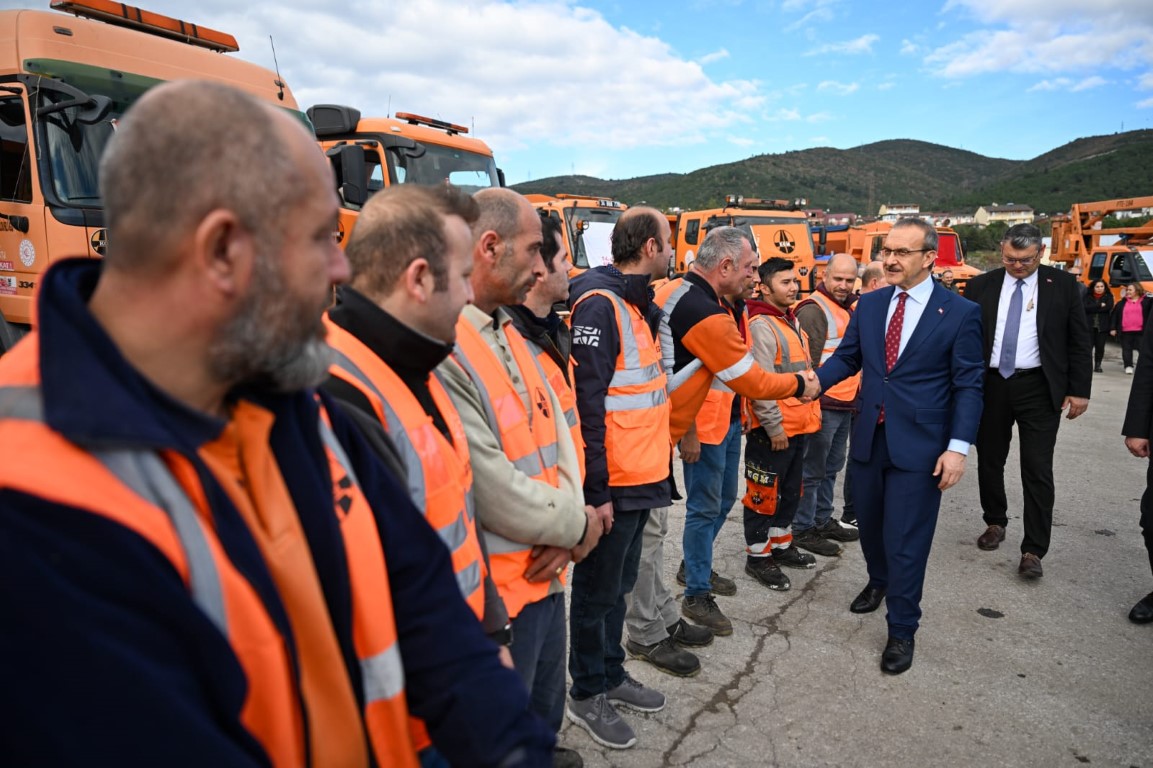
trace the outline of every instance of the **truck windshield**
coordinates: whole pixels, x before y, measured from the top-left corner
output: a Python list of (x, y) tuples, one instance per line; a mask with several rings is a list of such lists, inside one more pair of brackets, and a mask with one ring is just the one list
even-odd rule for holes
[(424, 185), (433, 185), (450, 183), (470, 194), (484, 188), (499, 186), (498, 178), (494, 159), (490, 156), (422, 141), (425, 151), (418, 157), (407, 156), (403, 153), (390, 153), (395, 165), (396, 176), (399, 183), (412, 183)]
[(611, 246), (611, 232), (623, 212), (621, 208), (572, 207), (565, 209), (566, 228), (570, 238), (569, 247), (574, 266), (581, 268), (592, 268), (612, 263)]
[(956, 234), (946, 233), (939, 233), (936, 265), (938, 268), (960, 266), (964, 263), (960, 241)]

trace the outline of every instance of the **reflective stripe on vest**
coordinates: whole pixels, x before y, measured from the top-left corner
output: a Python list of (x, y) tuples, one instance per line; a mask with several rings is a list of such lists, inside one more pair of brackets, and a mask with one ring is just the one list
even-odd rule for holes
[[(734, 400), (739, 396), (719, 378), (713, 377), (710, 383), (709, 390), (695, 418), (698, 440), (704, 445), (720, 445), (729, 434), (733, 419), (733, 410)], [(751, 348), (751, 338), (747, 331), (748, 320), (747, 311), (741, 313), (741, 319), (746, 329), (744, 336), (746, 348)], [(737, 320), (732, 307), (726, 307), (730, 314)], [(743, 407), (737, 409), (743, 413)], [(740, 412), (736, 418), (742, 417)]]
[[(492, 434), (508, 459), (519, 472), (535, 480), (559, 487), (557, 436), (560, 422), (557, 415), (547, 407), (539, 413), (535, 403), (527, 409), (502, 362), (478, 329), (463, 315), (457, 323), (457, 343), (452, 357), (468, 376), (477, 390)], [(547, 597), (550, 582), (529, 582), (523, 577), (531, 562), (532, 544), (514, 541), (484, 529), (484, 541), (489, 553), (492, 577), (504, 601), (510, 617), (515, 618), (526, 605)], [(506, 343), (532, 402), (534, 393), (539, 392), (547, 398), (549, 390), (545, 374), (523, 338), (508, 321), (500, 325)]]
[(478, 617), (484, 616), (483, 557), (475, 525), (471, 488), (472, 477), (466, 436), (458, 414), (440, 380), (434, 376), (429, 379), (430, 393), (453, 438), (451, 443), (440, 432), (410, 389), (389, 366), (356, 337), (325, 317), (334, 360), (329, 373), (358, 389), (370, 403), (398, 450), (405, 465), (409, 494), (451, 553), (454, 572), (462, 594)]
[(671, 452), (667, 380), (662, 363), (662, 351), (654, 340), (639, 310), (611, 291), (597, 289), (584, 293), (573, 302), (574, 313), (582, 301), (593, 295), (603, 296), (611, 301), (617, 322), (620, 348), (605, 397), (606, 427), (604, 442), (610, 487), (638, 486), (667, 479)]
[[(810, 298), (825, 314), (827, 326), (826, 339), (821, 356), (822, 366), (834, 354), (841, 344), (851, 316), (849, 312), (842, 307), (836, 306), (825, 296), (818, 291), (813, 293)], [(861, 376), (860, 371), (826, 390), (823, 394), (827, 397), (844, 402), (851, 402), (855, 400), (859, 391)]]

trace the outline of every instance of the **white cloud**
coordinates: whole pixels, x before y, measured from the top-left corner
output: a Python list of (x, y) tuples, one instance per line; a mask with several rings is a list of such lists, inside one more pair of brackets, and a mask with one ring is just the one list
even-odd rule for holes
[(1091, 76), (1078, 81), (1063, 77), (1043, 80), (1028, 88), (1026, 92), (1042, 92), (1065, 91), (1076, 93), (1105, 85), (1109, 82), (1100, 76)]
[(806, 52), (802, 55), (809, 56), (827, 54), (846, 54), (850, 55), (872, 53), (872, 46), (881, 38), (877, 34), (866, 34), (852, 40), (841, 42), (824, 44)]
[(1141, 101), (1136, 104), (1136, 107), (1141, 109), (1148, 108), (1153, 108), (1153, 98), (1149, 98)]
[(833, 12), (828, 8), (818, 8), (807, 13), (799, 19), (787, 25), (783, 31), (787, 33), (793, 32), (803, 28), (809, 27), (814, 24), (820, 22), (830, 22), (834, 20), (835, 16)]
[(742, 147), (748, 147), (756, 145), (758, 142), (754, 139), (742, 137), (727, 137), (727, 141), (731, 144)]
[[(360, 0), (353, 11), (341, 4), (325, 5), (306, 0), (237, 4), (231, 0), (201, 0), (193, 9), (179, 0), (149, 0), (149, 9), (233, 33), (241, 43), (241, 56), (271, 69), (269, 34), (275, 39), (281, 72), (302, 108), (317, 103), (344, 103), (357, 107), (364, 115), (383, 115), (390, 107), (475, 126), (477, 134), (499, 153), (538, 144), (569, 147), (597, 144), (621, 148), (697, 145), (714, 139), (722, 129), (750, 123), (750, 107), (764, 107), (757, 82), (750, 80), (716, 80), (705, 74), (700, 63), (683, 58), (664, 40), (610, 24), (600, 12), (576, 5), (570, 0), (421, 0)], [(684, 103), (693, 105), (693, 119), (685, 120)]]
[(708, 64), (725, 59), (730, 58), (730, 52), (726, 49), (722, 48), (718, 50), (707, 54), (699, 58), (697, 63), (704, 64)]
[(1058, 74), (1076, 76), (1109, 69), (1136, 70), (1147, 73), (1153, 68), (1153, 4), (1145, 0), (1097, 0), (1089, 4), (1079, 0), (1002, 0), (992, 3), (987, 0), (948, 0), (942, 13), (953, 11), (969, 17), (985, 27), (943, 45), (924, 59), (939, 76), (958, 78), (990, 73)]
[(1057, 78), (1050, 80), (1043, 80), (1028, 88), (1026, 92), (1048, 92), (1060, 90), (1067, 88), (1072, 81), (1067, 78)]
[(835, 81), (823, 81), (817, 87), (817, 91), (829, 91), (841, 95), (847, 95), (856, 92), (860, 87), (858, 83), (842, 83)]
[(800, 110), (796, 108), (779, 108), (778, 110), (767, 117), (770, 122), (787, 122), (802, 120)]
[(907, 39), (903, 39), (901, 45), (899, 52), (902, 55), (915, 55), (919, 53), (921, 49), (917, 44)]
[(895, 87), (896, 83), (892, 81), (887, 81), (881, 83), (876, 86), (876, 90), (881, 91), (886, 91), (890, 90)]
[(805, 118), (805, 121), (812, 124), (826, 122), (833, 119), (833, 114), (828, 112), (819, 112), (810, 115)]
[(1109, 81), (1099, 76), (1091, 76), (1075, 84), (1070, 90), (1075, 93), (1106, 85)]
[(830, 140), (828, 136), (815, 136), (809, 138), (809, 143), (815, 146), (824, 146), (829, 144)]

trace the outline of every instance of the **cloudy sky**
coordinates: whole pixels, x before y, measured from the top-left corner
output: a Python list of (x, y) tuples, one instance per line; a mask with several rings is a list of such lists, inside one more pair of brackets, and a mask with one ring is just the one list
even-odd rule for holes
[[(317, 103), (350, 103), (369, 116), (404, 110), (473, 126), (474, 135), (490, 143), (510, 183), (575, 172), (609, 179), (690, 170), (756, 155), (824, 146), (847, 148), (884, 139), (912, 138), (999, 157), (1025, 160), (1079, 137), (1153, 127), (1153, 0), (693, 0), (662, 2), (611, 0), (203, 0), (140, 0), (140, 6), (235, 34), (241, 45), (239, 56), (271, 68), (271, 34), (281, 70), (302, 108)], [(43, 6), (34, 0), (0, 0), (0, 7)]]

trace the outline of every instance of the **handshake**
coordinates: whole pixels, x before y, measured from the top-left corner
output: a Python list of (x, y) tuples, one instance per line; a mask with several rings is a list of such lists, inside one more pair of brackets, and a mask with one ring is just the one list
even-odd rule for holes
[(800, 374), (805, 382), (805, 388), (801, 401), (806, 403), (811, 401), (818, 397), (821, 391), (821, 386), (816, 374), (811, 368)]

